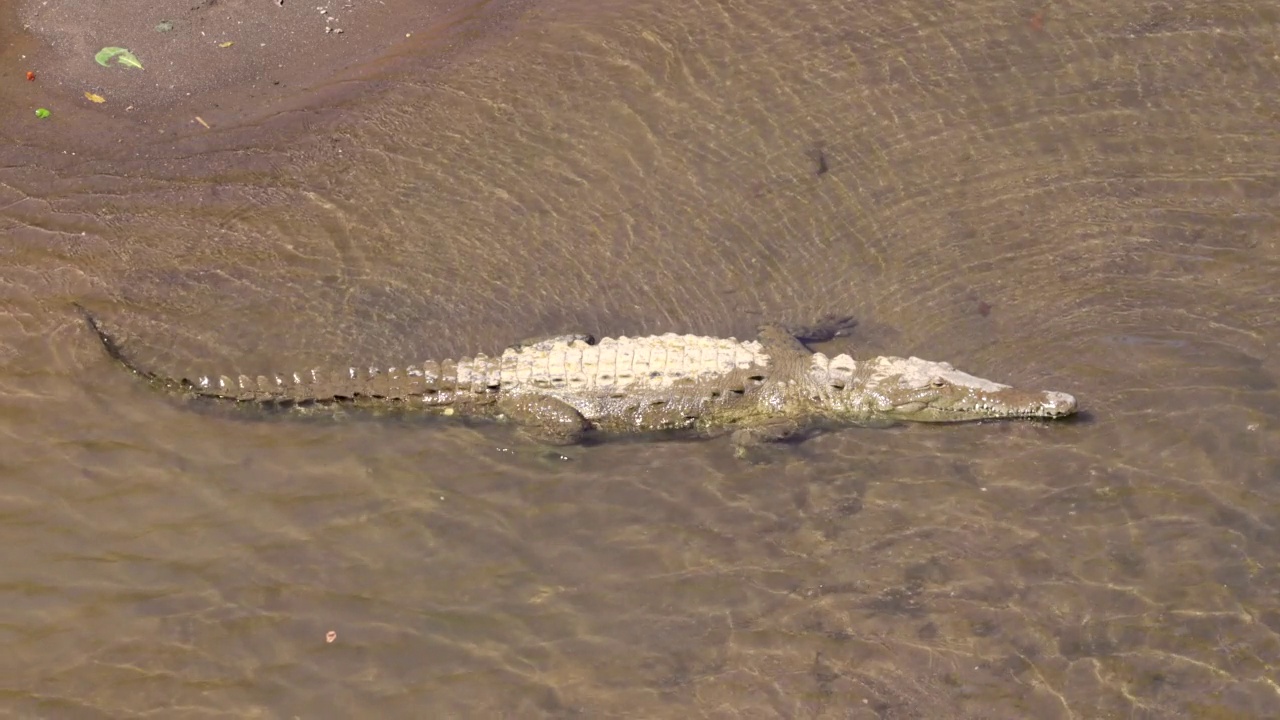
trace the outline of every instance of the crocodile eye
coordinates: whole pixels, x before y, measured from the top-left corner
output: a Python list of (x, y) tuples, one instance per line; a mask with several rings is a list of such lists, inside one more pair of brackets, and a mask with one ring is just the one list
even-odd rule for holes
[(934, 378), (930, 384), (934, 388), (942, 388), (947, 386), (948, 382), (941, 378)]

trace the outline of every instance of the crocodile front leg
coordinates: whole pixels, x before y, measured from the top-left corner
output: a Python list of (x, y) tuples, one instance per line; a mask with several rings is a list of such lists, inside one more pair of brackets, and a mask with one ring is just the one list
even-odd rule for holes
[(771, 420), (741, 427), (733, 431), (730, 437), (734, 450), (735, 457), (744, 458), (754, 449), (768, 443), (775, 443), (782, 442), (795, 437), (801, 432), (803, 426), (800, 421), (788, 418)]
[(783, 442), (796, 436), (800, 432), (802, 425), (798, 420), (788, 419), (780, 419), (739, 428), (731, 434), (731, 441), (736, 446), (749, 446), (767, 443)]
[(567, 445), (580, 442), (591, 428), (590, 424), (577, 409), (561, 400), (546, 396), (524, 395), (500, 400), (498, 404), (499, 412), (518, 425), (522, 432), (538, 441), (553, 445)]
[(859, 324), (852, 316), (829, 314), (818, 319), (810, 325), (788, 326), (787, 329), (790, 334), (803, 344), (826, 342), (838, 337), (847, 335)]

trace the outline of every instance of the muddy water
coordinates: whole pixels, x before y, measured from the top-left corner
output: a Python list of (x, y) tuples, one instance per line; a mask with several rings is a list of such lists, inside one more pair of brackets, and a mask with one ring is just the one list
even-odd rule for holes
[[(77, 151), (42, 140), (7, 146), (0, 176), (0, 419), (5, 660), (0, 701), (14, 717), (418, 717), (1265, 718), (1280, 709), (1280, 329), (1279, 14), (1266, 3), (1024, 5), (915, 3), (710, 3), (546, 4), (528, 12), (504, 42), (337, 107), (210, 134)], [(761, 318), (800, 322), (831, 312), (855, 313), (862, 325), (829, 349), (943, 358), (985, 377), (1075, 392), (1088, 410), (1084, 422), (838, 431), (748, 465), (721, 443), (611, 443), (551, 456), (500, 429), (362, 416), (261, 417), (158, 396), (109, 363), (67, 305), (75, 299), (98, 310), (141, 360), (173, 372), (236, 366), (250, 371), (495, 351), (511, 340), (571, 328), (606, 334), (678, 331), (746, 335)]]

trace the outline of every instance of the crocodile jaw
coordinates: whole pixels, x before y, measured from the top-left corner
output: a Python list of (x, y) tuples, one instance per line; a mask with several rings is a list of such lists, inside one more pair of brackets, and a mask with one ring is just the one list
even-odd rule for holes
[(957, 422), (987, 419), (1024, 418), (1062, 418), (1077, 412), (1076, 398), (1063, 392), (1021, 390), (962, 372), (947, 363), (929, 361), (914, 357), (904, 358), (882, 357), (871, 361), (866, 383), (860, 391), (873, 398), (871, 406), (876, 415), (898, 420), (917, 422)]
[(1069, 394), (1055, 391), (1033, 392), (1010, 389), (1001, 391), (967, 391), (958, 396), (940, 394), (934, 397), (911, 400), (882, 411), (883, 415), (894, 419), (916, 422), (959, 422), (988, 419), (1038, 418), (1047, 419), (1063, 418), (1075, 413), (1077, 409), (1075, 398)]

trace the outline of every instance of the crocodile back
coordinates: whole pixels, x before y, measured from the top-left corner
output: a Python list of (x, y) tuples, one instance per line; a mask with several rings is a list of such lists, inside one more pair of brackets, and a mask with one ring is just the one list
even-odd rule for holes
[(594, 345), (578, 342), (558, 342), (542, 347), (507, 350), (498, 361), (498, 379), (504, 391), (531, 392), (554, 390), (589, 393), (595, 391), (613, 393), (659, 390), (706, 381), (738, 371), (767, 367), (769, 359), (758, 342), (671, 333), (657, 336), (606, 338)]

